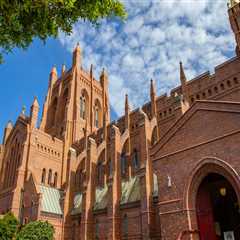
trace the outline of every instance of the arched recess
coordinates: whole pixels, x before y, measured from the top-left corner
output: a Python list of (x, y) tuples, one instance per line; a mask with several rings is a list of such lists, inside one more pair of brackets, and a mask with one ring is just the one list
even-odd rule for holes
[(104, 149), (99, 156), (97, 161), (96, 168), (96, 172), (97, 186), (102, 187), (104, 186), (104, 183), (105, 169), (106, 171), (105, 166), (105, 149)]
[(185, 188), (184, 195), (184, 206), (187, 211), (189, 229), (194, 229), (195, 226), (197, 226), (197, 222), (196, 209), (195, 211), (197, 193), (200, 185), (205, 177), (213, 173), (218, 174), (224, 177), (232, 186), (236, 193), (239, 204), (240, 202), (240, 178), (238, 174), (230, 164), (220, 159), (213, 157), (209, 158), (206, 158), (197, 163), (188, 179), (187, 184)]
[(99, 99), (95, 99), (94, 106), (94, 125), (96, 128), (100, 128), (102, 125), (102, 109)]
[(126, 176), (128, 171), (128, 165), (129, 149), (129, 139), (127, 139), (124, 144), (121, 151), (120, 158), (121, 173), (122, 177)]
[(64, 91), (62, 98), (62, 104), (61, 108), (62, 106), (61, 113), (61, 120), (63, 121), (65, 117), (65, 114), (67, 105), (69, 92), (68, 88), (67, 87)]
[(89, 96), (86, 90), (87, 89), (82, 89), (80, 99), (80, 118), (85, 119), (89, 119)]
[(54, 126), (56, 116), (57, 106), (58, 101), (57, 97), (55, 97), (51, 105), (51, 109), (50, 120), (49, 126), (50, 124), (50, 128)]

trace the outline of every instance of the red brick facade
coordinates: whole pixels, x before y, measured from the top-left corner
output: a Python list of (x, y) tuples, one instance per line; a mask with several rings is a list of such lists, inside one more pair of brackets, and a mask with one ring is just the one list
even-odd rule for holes
[[(180, 86), (172, 90), (169, 96), (165, 95), (157, 97), (153, 81), (150, 85), (150, 101), (139, 109), (131, 111), (128, 104), (128, 95), (125, 100), (125, 115), (115, 122), (110, 123), (110, 113), (108, 87), (108, 77), (104, 69), (98, 82), (94, 77), (92, 66), (88, 73), (81, 68), (81, 51), (79, 45), (74, 49), (72, 69), (66, 71), (64, 65), (59, 77), (55, 68), (51, 70), (48, 90), (43, 108), (40, 126), (37, 126), (39, 110), (38, 99), (34, 99), (29, 116), (22, 112), (13, 127), (11, 121), (6, 125), (3, 143), (0, 147), (0, 215), (12, 210), (23, 224), (32, 220), (47, 220), (55, 226), (55, 239), (89, 240), (94, 239), (160, 239), (164, 240), (187, 239), (199, 239), (199, 222), (196, 206), (197, 196), (201, 184), (208, 175), (217, 174), (225, 178), (233, 188), (237, 196), (239, 207), (240, 197), (240, 153), (239, 149), (240, 133), (240, 56), (235, 57), (215, 68), (215, 74), (205, 73), (188, 82), (181, 62), (180, 65)], [(234, 1), (229, 7), (229, 15), (232, 28), (239, 47), (239, 23), (240, 5)], [(239, 51), (237, 46), (237, 56)]]

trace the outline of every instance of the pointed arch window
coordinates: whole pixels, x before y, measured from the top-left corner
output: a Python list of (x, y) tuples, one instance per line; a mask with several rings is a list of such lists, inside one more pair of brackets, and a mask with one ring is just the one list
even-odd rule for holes
[(52, 181), (52, 170), (50, 168), (48, 176), (48, 184), (50, 185)]
[(99, 110), (97, 106), (95, 108), (95, 125), (97, 129), (99, 126)]
[(80, 99), (80, 117), (83, 119), (87, 118), (86, 117), (86, 98), (83, 96), (81, 96)]
[(121, 174), (124, 175), (126, 174), (127, 166), (127, 161), (125, 152), (124, 151), (121, 155)]
[(137, 150), (135, 149), (134, 148), (133, 155), (133, 165), (135, 169), (138, 169), (140, 165), (138, 154)]
[(103, 172), (103, 166), (102, 162), (99, 162), (97, 166), (97, 181), (99, 186), (102, 186), (103, 184), (103, 175), (104, 177)]
[(42, 176), (41, 183), (44, 184), (45, 184), (46, 175), (46, 171), (45, 167), (42, 171)]

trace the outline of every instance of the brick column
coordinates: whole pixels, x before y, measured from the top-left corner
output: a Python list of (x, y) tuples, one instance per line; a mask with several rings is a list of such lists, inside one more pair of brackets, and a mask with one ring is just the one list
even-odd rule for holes
[(121, 177), (120, 168), (121, 170), (120, 163), (120, 135), (121, 135), (119, 130), (116, 126), (112, 126), (111, 133), (111, 142), (112, 140), (111, 149), (111, 158), (113, 162), (113, 174), (112, 195), (112, 237), (111, 239), (115, 240), (119, 240), (121, 235), (120, 226), (120, 209), (121, 187)]
[(153, 195), (152, 197), (153, 189), (153, 180), (152, 163), (149, 154), (149, 144), (151, 140), (150, 132), (149, 131), (150, 127), (148, 118), (144, 112), (140, 110), (141, 117), (140, 122), (140, 140), (141, 138), (140, 145), (141, 159), (146, 161), (145, 162), (141, 161), (140, 181), (141, 187), (141, 210), (142, 232), (142, 239), (146, 239), (147, 240), (151, 239), (152, 233), (153, 235), (154, 217), (154, 212), (152, 208), (153, 206)]
[(86, 179), (87, 183), (86, 198), (85, 219), (84, 240), (92, 240), (93, 238), (93, 225), (94, 227), (93, 220), (93, 207), (95, 199), (95, 174), (97, 158), (97, 146), (95, 142), (92, 138), (89, 138), (88, 149), (87, 148), (86, 171)]

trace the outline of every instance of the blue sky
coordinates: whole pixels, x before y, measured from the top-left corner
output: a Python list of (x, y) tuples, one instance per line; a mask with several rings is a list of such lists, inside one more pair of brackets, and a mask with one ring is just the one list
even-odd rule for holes
[(83, 54), (83, 65), (87, 70), (93, 62), (96, 79), (104, 66), (108, 71), (110, 83), (110, 96), (113, 117), (122, 114), (124, 107), (124, 95), (128, 93), (132, 107), (137, 107), (149, 99), (149, 82), (152, 77), (156, 82), (158, 94), (164, 93), (179, 84), (179, 75), (178, 68), (179, 60), (183, 61), (188, 79), (208, 70), (213, 71), (214, 67), (234, 55), (235, 42), (228, 20), (227, 11), (227, 0), (222, 0), (130, 0), (123, 1), (126, 6), (129, 16), (125, 24), (115, 20), (109, 21), (103, 21), (100, 27), (96, 28), (85, 22), (78, 22), (75, 26), (71, 36), (66, 36), (61, 33), (58, 39), (49, 39), (45, 45), (36, 39), (27, 51), (17, 50), (5, 57), (5, 63), (0, 66), (1, 77), (0, 112), (0, 138), (2, 138), (3, 129), (8, 120), (15, 121), (24, 104), (29, 109), (34, 96), (37, 96), (41, 106), (46, 93), (49, 73), (53, 65), (56, 65), (59, 73), (63, 62), (70, 68), (72, 51), (77, 42), (80, 42)]

